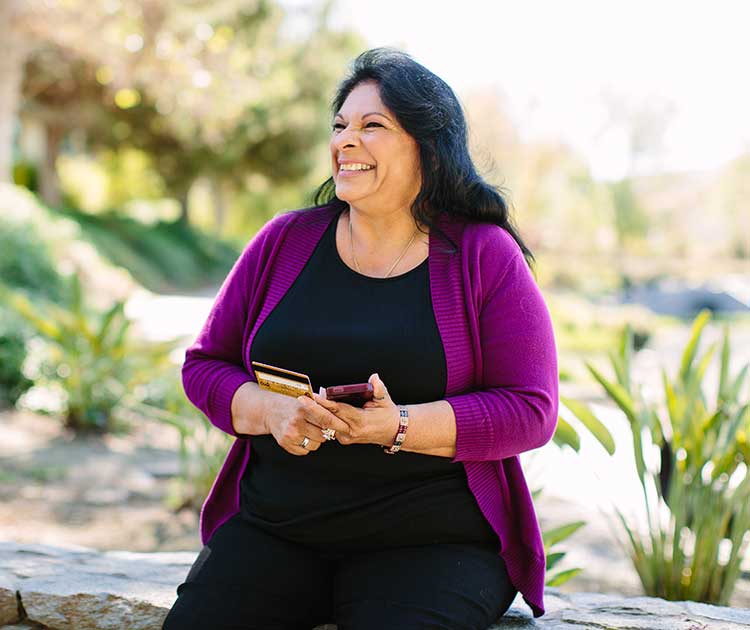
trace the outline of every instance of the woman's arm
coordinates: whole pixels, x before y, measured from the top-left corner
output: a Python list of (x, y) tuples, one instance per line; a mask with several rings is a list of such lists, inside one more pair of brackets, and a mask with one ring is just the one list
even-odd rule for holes
[[(494, 275), (479, 318), (483, 366), (483, 389), (428, 403), (408, 405), (409, 425), (401, 449), (419, 453), (452, 458), (456, 461), (500, 460), (541, 446), (551, 439), (557, 422), (558, 390), (557, 358), (551, 319), (541, 294), (521, 253), (518, 249), (503, 271)], [(316, 395), (315, 400), (330, 413), (321, 410), (314, 422), (324, 428), (334, 428), (343, 444), (357, 443), (392, 444), (399, 426), (399, 412), (378, 375), (370, 376), (377, 397), (385, 396), (383, 400), (373, 400), (360, 409), (326, 400)]]
[[(409, 424), (401, 450), (442, 457), (451, 458), (455, 457), (456, 431), (456, 419), (451, 405), (444, 400), (420, 404), (407, 405), (409, 416)], [(395, 426), (398, 427), (398, 418)]]
[(557, 354), (550, 315), (540, 291), (520, 251), (516, 251), (502, 272), (491, 276), (493, 282), (488, 286), (479, 319), (483, 367), (483, 388), (478, 391), (447, 397), (456, 417), (456, 461), (500, 460), (542, 446), (552, 438), (557, 422), (558, 400)]
[(242, 385), (253, 380), (245, 368), (242, 359), (243, 337), (248, 317), (248, 306), (251, 298), (252, 288), (256, 283), (269, 249), (277, 239), (283, 223), (289, 219), (288, 215), (279, 215), (270, 221), (253, 237), (228, 274), (215, 300), (211, 310), (196, 340), (186, 351), (182, 371), (183, 388), (189, 400), (208, 417), (213, 424), (230, 435), (239, 437), (233, 425), (232, 405), (235, 394)]
[[(519, 249), (504, 235), (485, 247), (482, 267), (487, 271), (483, 284), (485, 295), (479, 317), (479, 328), (483, 365), (483, 386), (481, 390), (450, 396), (444, 400), (421, 404), (407, 405), (410, 418), (402, 450), (452, 458), (456, 461), (500, 460), (541, 446), (551, 439), (557, 422), (558, 394), (557, 356), (550, 315), (537, 285)], [(316, 402), (326, 409), (317, 415), (315, 423), (324, 428), (334, 428), (343, 444), (357, 443), (392, 444), (398, 429), (400, 412), (376, 374), (369, 378), (375, 389), (375, 397), (385, 396), (384, 400), (368, 402), (363, 410), (315, 397)], [(509, 260), (503, 269), (497, 270), (497, 260)]]

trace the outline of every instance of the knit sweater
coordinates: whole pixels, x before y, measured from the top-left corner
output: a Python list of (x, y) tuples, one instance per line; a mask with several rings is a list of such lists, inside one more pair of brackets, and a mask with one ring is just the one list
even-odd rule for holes
[[(447, 371), (446, 399), (456, 417), (456, 451), (454, 460), (464, 465), (469, 486), (481, 510), (499, 538), (500, 550), (511, 580), (537, 617), (544, 613), (545, 554), (537, 520), (518, 454), (541, 446), (550, 440), (557, 422), (558, 394), (557, 354), (549, 312), (518, 245), (506, 230), (494, 225), (439, 214), (435, 225), (458, 246), (457, 252), (436, 230), (430, 230), (428, 263), (433, 307), (445, 354)], [(275, 216), (251, 239), (224, 281), (208, 317), (195, 342), (187, 350), (181, 376), (187, 397), (222, 431), (239, 438), (232, 425), (231, 402), (236, 390), (247, 381), (256, 381), (248, 356), (255, 333), (299, 275), (331, 220), (339, 215), (333, 207), (325, 207), (292, 211)], [(234, 441), (200, 512), (201, 541), (205, 544), (217, 527), (239, 511), (239, 484), (250, 457), (249, 438)]]

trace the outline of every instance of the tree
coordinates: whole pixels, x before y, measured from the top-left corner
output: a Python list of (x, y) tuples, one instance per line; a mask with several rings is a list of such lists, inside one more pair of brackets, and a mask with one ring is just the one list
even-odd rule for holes
[[(331, 2), (327, 2), (309, 16), (310, 30), (294, 40), (283, 35), (284, 13), (273, 0), (197, 0), (187, 3), (123, 0), (119, 11), (112, 13), (104, 0), (68, 0), (56, 31), (32, 18), (25, 22), (26, 32), (39, 40), (25, 85), (28, 110), (42, 117), (48, 127), (49, 148), (48, 165), (54, 163), (57, 140), (72, 129), (83, 131), (90, 151), (133, 147), (147, 152), (171, 195), (180, 201), (183, 221), (188, 219), (187, 199), (191, 184), (202, 174), (215, 181), (216, 192), (244, 187), (247, 174), (260, 173), (275, 182), (292, 182), (308, 172), (314, 159), (314, 148), (327, 133), (323, 112), (336, 77), (361, 43), (350, 34), (333, 32), (327, 25)], [(53, 204), (57, 199), (53, 178), (47, 176), (46, 199)], [(97, 25), (95, 39), (76, 29), (79, 17), (88, 30)], [(59, 76), (65, 76), (64, 86), (59, 85)]]
[(23, 75), (23, 67), (31, 47), (20, 25), (29, 9), (19, 0), (4, 0), (0, 5), (0, 41), (4, 42), (3, 53), (0, 57), (0, 182), (12, 182), (12, 147), (17, 113), (20, 102), (20, 87)]
[(656, 97), (647, 102), (637, 101), (624, 94), (606, 90), (602, 96), (608, 115), (607, 119), (600, 129), (599, 136), (614, 130), (624, 133), (627, 145), (627, 151), (625, 171), (621, 177), (607, 183), (610, 190), (611, 200), (614, 211), (614, 225), (617, 237), (618, 248), (621, 254), (626, 249), (630, 240), (644, 238), (649, 228), (648, 217), (639, 202), (633, 187), (634, 178), (646, 172), (653, 163), (657, 162), (663, 151), (665, 135), (671, 118), (675, 111), (675, 103)]
[(730, 255), (746, 260), (750, 259), (750, 149), (724, 166), (720, 172), (718, 184), (710, 203), (710, 215), (719, 217), (721, 222), (725, 225)]

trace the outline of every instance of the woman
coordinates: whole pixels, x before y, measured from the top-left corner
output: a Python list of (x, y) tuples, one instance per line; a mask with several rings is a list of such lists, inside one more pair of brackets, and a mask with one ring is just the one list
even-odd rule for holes
[[(317, 190), (315, 207), (281, 214), (268, 222), (250, 242), (225, 281), (198, 339), (187, 351), (182, 375), (187, 395), (219, 429), (237, 437), (201, 511), (202, 550), (182, 585), (163, 628), (306, 629), (333, 622), (342, 630), (445, 628), (484, 629), (507, 610), (518, 590), (537, 616), (543, 614), (544, 551), (534, 511), (517, 454), (546, 444), (555, 429), (557, 408), (557, 366), (551, 319), (525, 259), (532, 256), (511, 225), (503, 198), (477, 175), (468, 153), (465, 119), (457, 98), (445, 83), (407, 55), (392, 49), (374, 49), (359, 56), (334, 97), (330, 146), (332, 177)], [(258, 361), (309, 375), (314, 388), (370, 381), (375, 397), (361, 408), (315, 396), (294, 398), (259, 388), (250, 362)]]

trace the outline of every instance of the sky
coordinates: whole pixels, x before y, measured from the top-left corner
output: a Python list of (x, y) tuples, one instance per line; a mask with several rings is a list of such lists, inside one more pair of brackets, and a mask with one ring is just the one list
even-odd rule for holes
[[(375, 2), (339, 0), (331, 17), (334, 25), (359, 31), (370, 46), (397, 45), (449, 83), (460, 98), (474, 88), (494, 89), (504, 94), (511, 114), (524, 139), (555, 138), (570, 144), (586, 158), (596, 178), (622, 177), (627, 167), (628, 143), (622, 125), (612, 124), (602, 95), (606, 93), (612, 101), (634, 108), (669, 106), (672, 111), (665, 118), (663, 150), (644, 166), (646, 171), (711, 169), (744, 151), (750, 151), (750, 0), (681, 1), (665, 0), (610, 0), (520, 1), (465, 0), (447, 3), (431, 0), (379, 0)], [(316, 0), (285, 0), (285, 6), (301, 8)]]

